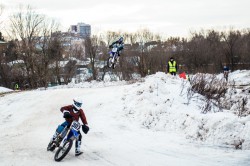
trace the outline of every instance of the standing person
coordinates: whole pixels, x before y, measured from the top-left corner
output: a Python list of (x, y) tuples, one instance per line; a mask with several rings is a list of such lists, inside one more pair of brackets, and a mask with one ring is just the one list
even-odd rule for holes
[(228, 81), (229, 69), (229, 67), (225, 64), (223, 68), (223, 73), (224, 77), (226, 80), (227, 81)]
[(168, 62), (167, 67), (167, 73), (171, 73), (170, 74), (175, 76), (177, 71), (177, 64), (173, 57), (172, 56)]
[(16, 83), (14, 88), (15, 88), (16, 91), (19, 90), (19, 86), (18, 83)]
[[(55, 138), (61, 133), (63, 129), (67, 126), (69, 127), (73, 121), (74, 120), (79, 121), (79, 117), (83, 123), (82, 128), (83, 131), (86, 135), (89, 130), (89, 129), (86, 117), (84, 112), (81, 108), (82, 104), (82, 100), (78, 98), (74, 98), (73, 101), (73, 103), (74, 104), (61, 107), (60, 111), (63, 113), (63, 117), (65, 118), (65, 122), (58, 126), (55, 133), (52, 138), (49, 145), (50, 145)], [(78, 130), (79, 136), (75, 143), (75, 156), (78, 156), (82, 154), (83, 152), (80, 150), (81, 144), (82, 135), (81, 134)]]

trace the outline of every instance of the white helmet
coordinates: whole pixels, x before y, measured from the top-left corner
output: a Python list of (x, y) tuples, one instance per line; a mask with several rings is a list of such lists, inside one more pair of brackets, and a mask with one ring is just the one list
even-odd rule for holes
[(78, 98), (74, 98), (73, 101), (73, 105), (72, 103), (73, 107), (74, 107), (78, 110), (80, 110), (83, 102), (82, 103), (82, 99)]

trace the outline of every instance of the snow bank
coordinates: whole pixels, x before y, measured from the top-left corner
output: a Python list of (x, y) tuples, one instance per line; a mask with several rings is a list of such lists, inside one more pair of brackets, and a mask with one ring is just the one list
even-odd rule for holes
[(156, 130), (177, 131), (187, 138), (221, 146), (227, 146), (245, 149), (250, 149), (250, 116), (239, 118), (234, 114), (225, 110), (224, 112), (203, 114), (201, 113), (200, 108), (204, 103), (198, 98), (192, 100), (187, 106), (187, 98), (186, 96), (189, 83), (185, 80), (162, 73), (158, 73), (145, 78), (145, 82), (135, 84), (126, 90), (126, 93), (123, 98), (124, 102), (124, 113), (134, 121), (139, 121), (140, 124), (146, 128)]
[[(66, 85), (62, 85), (50, 87), (46, 88), (48, 89), (59, 89), (76, 88), (100, 88), (112, 86), (125, 85), (129, 83), (125, 81), (114, 81), (104, 82), (92, 81), (90, 82), (82, 82), (77, 84), (73, 83), (70, 83)], [(39, 90), (45, 89), (43, 88), (39, 88)]]
[(4, 93), (14, 91), (12, 90), (4, 87), (0, 87), (0, 93)]
[(235, 71), (231, 73), (229, 73), (229, 80), (230, 84), (234, 84), (232, 83), (235, 82), (235, 85), (242, 86), (248, 86), (246, 85), (250, 86), (250, 71), (248, 70), (239, 70)]

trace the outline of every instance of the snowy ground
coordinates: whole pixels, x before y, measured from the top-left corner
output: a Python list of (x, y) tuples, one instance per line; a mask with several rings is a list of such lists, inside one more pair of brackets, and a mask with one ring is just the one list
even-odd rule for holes
[[(57, 165), (53, 159), (55, 153), (46, 151), (47, 144), (55, 129), (63, 120), (59, 107), (72, 103), (72, 98), (76, 96), (82, 97), (84, 101), (83, 108), (86, 114), (90, 128), (90, 132), (86, 135), (83, 134), (83, 144), (82, 149), (85, 153), (78, 157), (74, 157), (74, 151), (73, 149), (59, 165), (80, 165), (97, 166), (101, 165), (106, 166), (114, 165), (121, 166), (167, 166), (182, 166), (186, 165), (201, 166), (248, 166), (250, 162), (250, 117), (240, 118), (227, 111), (218, 113), (201, 114), (199, 108), (200, 103), (197, 99), (186, 105), (186, 98), (180, 87), (183, 80), (162, 73), (158, 73), (148, 77), (143, 82), (139, 82), (129, 85), (123, 82), (117, 83), (88, 83), (75, 86), (70, 84), (70, 88), (64, 86), (46, 90), (39, 90), (8, 94), (0, 98), (0, 165), (8, 166), (11, 165), (17, 166), (24, 165)], [(242, 150), (235, 150), (234, 145), (243, 139)]]

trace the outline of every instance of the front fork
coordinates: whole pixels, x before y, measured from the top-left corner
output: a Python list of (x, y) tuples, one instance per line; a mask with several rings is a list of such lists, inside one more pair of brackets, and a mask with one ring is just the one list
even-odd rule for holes
[(61, 139), (60, 144), (58, 146), (62, 147), (65, 142), (66, 142), (67, 138), (68, 137), (64, 137), (69, 134), (70, 130), (71, 129), (66, 129), (65, 127), (65, 130), (60, 134), (59, 135), (59, 139)]
[(111, 62), (114, 63), (116, 59), (117, 55), (117, 53), (112, 53), (111, 51), (110, 56), (110, 58), (112, 58)]

